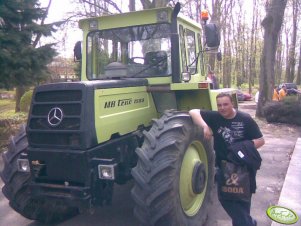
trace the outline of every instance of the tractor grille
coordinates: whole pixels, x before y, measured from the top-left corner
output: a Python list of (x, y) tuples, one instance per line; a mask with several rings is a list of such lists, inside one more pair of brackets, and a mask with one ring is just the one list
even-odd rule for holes
[(33, 98), (31, 109), (31, 113), (28, 120), (28, 126), (27, 130), (29, 143), (32, 146), (36, 146), (40, 147), (47, 146), (54, 146), (60, 148), (79, 148), (81, 141), (81, 117), (83, 109), (83, 90), (65, 90), (56, 90), (36, 91)]

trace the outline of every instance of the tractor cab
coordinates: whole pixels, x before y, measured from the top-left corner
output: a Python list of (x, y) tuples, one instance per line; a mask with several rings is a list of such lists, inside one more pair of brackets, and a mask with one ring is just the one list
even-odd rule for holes
[[(81, 20), (80, 26), (84, 32), (84, 38), (82, 46), (83, 51), (83, 55), (79, 54), (81, 47), (77, 46), (75, 54), (76, 58), (82, 60), (82, 80), (100, 80), (130, 78), (147, 78), (150, 83), (158, 83), (162, 84), (171, 83), (188, 82), (192, 80), (204, 81), (206, 76), (204, 64), (205, 52), (216, 52), (219, 45), (219, 33), (217, 28), (214, 24), (206, 23), (207, 17), (203, 21), (203, 25), (198, 24), (190, 19), (178, 14), (181, 7), (177, 4), (175, 8), (165, 7), (167, 8), (153, 9), (100, 17)], [(204, 35), (200, 32), (204, 30)]]

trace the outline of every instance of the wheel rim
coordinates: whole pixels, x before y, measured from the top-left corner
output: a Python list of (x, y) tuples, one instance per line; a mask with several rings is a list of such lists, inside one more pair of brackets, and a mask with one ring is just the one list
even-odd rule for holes
[[(190, 216), (194, 216), (199, 210), (202, 205), (206, 193), (208, 173), (208, 164), (206, 152), (203, 146), (200, 142), (196, 141), (191, 143), (187, 149), (184, 156), (181, 168), (179, 189), (181, 204), (182, 208), (186, 215)], [(202, 178), (202, 184), (201, 182), (203, 188), (198, 192), (194, 192), (195, 184), (192, 182), (197, 178), (194, 178), (194, 172), (197, 167), (201, 165), (203, 166), (205, 178)]]

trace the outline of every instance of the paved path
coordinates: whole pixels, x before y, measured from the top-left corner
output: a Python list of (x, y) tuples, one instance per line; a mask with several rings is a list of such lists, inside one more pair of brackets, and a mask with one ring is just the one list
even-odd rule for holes
[[(267, 143), (260, 150), (261, 156), (263, 160), (261, 168), (258, 172), (257, 177), (257, 191), (255, 195), (253, 195), (252, 202), (251, 212), (253, 217), (258, 220), (258, 226), (270, 226), (272, 222), (267, 216), (266, 213), (267, 208), (272, 205), (277, 205), (280, 193), (282, 188), (286, 173), (289, 163), (290, 154), (294, 147), (296, 141), (290, 140), (286, 140), (274, 137), (265, 137)], [(216, 192), (214, 195), (214, 200), (212, 210), (212, 214), (210, 214), (208, 222), (206, 226), (232, 226), (230, 219), (220, 205), (217, 199)]]
[[(300, 204), (301, 196), (301, 170), (300, 166), (301, 158), (301, 136), (297, 141), (293, 154), (291, 158), (288, 170), (286, 175), (285, 180), (280, 196), (278, 203), (279, 206), (287, 207), (288, 208), (294, 210), (297, 215), (299, 216), (299, 221), (295, 224), (297, 225), (301, 225), (301, 202)], [(272, 226), (279, 226), (284, 225), (274, 222), (272, 222)]]

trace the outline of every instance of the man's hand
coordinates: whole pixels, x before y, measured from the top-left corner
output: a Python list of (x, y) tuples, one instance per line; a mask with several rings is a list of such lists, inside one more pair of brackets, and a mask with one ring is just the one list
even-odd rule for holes
[(256, 149), (257, 149), (264, 145), (265, 143), (265, 141), (263, 137), (260, 138), (256, 139), (254, 139), (252, 140)]
[(204, 126), (203, 125), (204, 137), (204, 138), (208, 140), (211, 139), (213, 134), (212, 135), (212, 131), (208, 125)]
[(204, 138), (208, 140), (211, 139), (213, 134), (211, 129), (210, 128), (203, 119), (200, 113), (200, 110), (198, 109), (192, 109), (194, 110), (190, 110), (189, 113), (192, 118), (194, 123), (199, 126), (203, 128), (204, 136)]

